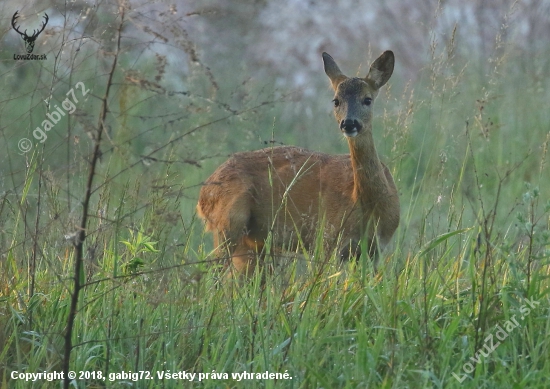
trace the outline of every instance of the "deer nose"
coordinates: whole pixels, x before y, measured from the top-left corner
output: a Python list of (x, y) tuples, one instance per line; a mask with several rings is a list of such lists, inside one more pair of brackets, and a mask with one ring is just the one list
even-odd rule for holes
[(361, 129), (361, 125), (357, 120), (348, 118), (341, 121), (340, 126), (341, 131), (343, 132), (345, 136), (350, 137), (354, 137), (358, 134)]

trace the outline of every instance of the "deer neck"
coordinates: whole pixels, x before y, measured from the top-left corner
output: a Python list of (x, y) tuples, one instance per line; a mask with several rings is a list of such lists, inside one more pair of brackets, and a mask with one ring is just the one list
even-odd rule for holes
[(354, 180), (353, 195), (353, 200), (360, 203), (361, 207), (366, 211), (373, 208), (381, 200), (388, 196), (388, 182), (384, 172), (384, 168), (378, 157), (375, 147), (372, 132), (372, 126), (364, 128), (363, 133), (356, 137), (352, 138), (348, 138)]

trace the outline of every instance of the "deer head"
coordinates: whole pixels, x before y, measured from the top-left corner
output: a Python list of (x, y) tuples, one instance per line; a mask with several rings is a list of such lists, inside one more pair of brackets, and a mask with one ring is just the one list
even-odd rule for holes
[(323, 53), (323, 57), (326, 73), (330, 79), (333, 88), (335, 92), (335, 96), (333, 100), (334, 106), (334, 114), (344, 135), (348, 138), (354, 138), (370, 127), (372, 115), (372, 104), (380, 88), (388, 81), (392, 74), (395, 60), (393, 52), (386, 50), (371, 66), (369, 72), (365, 78), (348, 77), (343, 74), (332, 57), (326, 53)]
[(14, 30), (22, 36), (25, 43), (26, 50), (29, 55), (33, 51), (36, 39), (39, 35), (45, 28), (48, 22), (49, 18), (47, 14), (44, 15), (45, 20), (39, 30), (33, 30), (33, 34), (30, 36), (27, 35), (26, 30), (22, 33), (16, 25), (16, 19), (19, 17), (18, 12), (20, 11), (16, 11), (12, 18), (11, 23)]

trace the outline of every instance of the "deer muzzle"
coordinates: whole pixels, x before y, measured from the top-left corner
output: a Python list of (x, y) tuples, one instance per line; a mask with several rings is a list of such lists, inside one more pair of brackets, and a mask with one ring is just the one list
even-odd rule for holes
[(346, 137), (354, 137), (358, 135), (362, 128), (361, 124), (355, 119), (351, 119), (347, 118), (347, 119), (342, 120), (340, 124), (340, 128), (343, 133)]

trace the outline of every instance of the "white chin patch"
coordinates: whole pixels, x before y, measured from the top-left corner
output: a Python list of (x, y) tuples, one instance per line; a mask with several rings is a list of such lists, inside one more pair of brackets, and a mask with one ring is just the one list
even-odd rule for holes
[(358, 133), (357, 129), (355, 128), (350, 132), (345, 131), (343, 132), (346, 137), (351, 138), (356, 137)]

